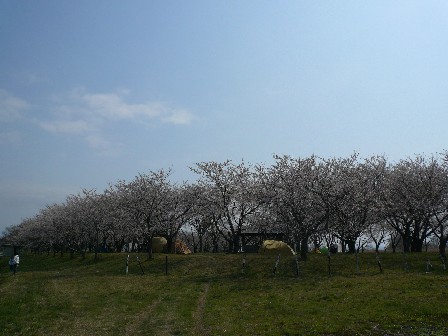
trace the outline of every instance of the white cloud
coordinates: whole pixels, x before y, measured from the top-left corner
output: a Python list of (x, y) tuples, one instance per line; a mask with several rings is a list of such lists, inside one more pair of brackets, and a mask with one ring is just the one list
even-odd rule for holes
[(83, 89), (78, 89), (71, 92), (68, 96), (62, 97), (56, 97), (56, 101), (63, 102), (54, 108), (54, 112), (59, 118), (66, 119), (80, 119), (85, 121), (90, 125), (98, 125), (102, 123), (120, 120), (124, 120), (144, 123), (161, 121), (176, 124), (189, 124), (193, 118), (191, 113), (184, 109), (180, 108), (176, 108), (162, 102), (140, 102), (136, 103), (126, 101), (125, 98), (129, 95), (129, 91), (122, 90), (112, 93), (91, 93), (87, 92)]
[(190, 124), (193, 118), (192, 114), (186, 110), (179, 110), (177, 111), (171, 111), (171, 115), (170, 116), (163, 119), (166, 122), (176, 124)]
[(117, 94), (84, 94), (81, 98), (84, 103), (85, 101), (86, 108), (93, 113), (97, 114), (107, 119), (137, 119), (141, 117), (148, 118), (153, 118), (158, 116), (162, 113), (160, 107), (156, 104), (149, 103), (141, 104), (132, 104), (124, 102), (122, 98)]
[[(103, 154), (116, 154), (120, 145), (110, 142), (102, 133), (103, 128), (108, 124), (116, 122), (126, 122), (140, 124), (140, 126), (157, 123), (165, 123), (177, 125), (189, 125), (195, 117), (186, 109), (172, 106), (163, 102), (129, 102), (130, 92), (123, 89), (109, 93), (92, 93), (82, 89), (76, 89), (64, 95), (54, 95), (51, 106), (37, 106), (38, 111), (43, 109), (53, 111), (53, 117), (46, 120), (29, 119), (46, 132), (57, 134), (75, 134), (83, 137), (89, 147)], [(29, 104), (24, 100), (0, 88), (0, 122), (25, 121), (21, 113), (30, 108)], [(18, 143), (21, 139), (21, 134), (16, 131), (0, 133), (0, 144)]]
[(109, 124), (119, 122), (135, 123), (139, 126), (163, 122), (180, 125), (186, 125), (191, 123), (193, 115), (185, 109), (172, 107), (164, 102), (128, 102), (129, 91), (123, 90), (110, 93), (91, 93), (83, 89), (76, 89), (66, 95), (55, 96), (53, 102), (54, 107), (49, 109), (53, 111), (54, 120), (44, 120), (38, 121), (38, 125), (44, 130), (51, 133), (59, 133), (76, 134), (83, 136), (88, 146), (103, 155), (115, 155), (120, 152), (121, 145), (109, 141), (105, 136), (103, 130), (107, 129)]
[(21, 111), (25, 109), (29, 106), (27, 102), (21, 99), (16, 97), (8, 92), (0, 89), (0, 122), (14, 121), (21, 118)]

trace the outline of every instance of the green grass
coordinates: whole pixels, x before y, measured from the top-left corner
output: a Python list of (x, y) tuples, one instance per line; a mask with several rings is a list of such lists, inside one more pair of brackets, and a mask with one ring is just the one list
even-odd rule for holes
[[(102, 254), (95, 263), (92, 254), (83, 259), (79, 256), (22, 255), (18, 273), (14, 276), (9, 273), (6, 256), (1, 258), (0, 285), (0, 335), (429, 335), (435, 336), (448, 335), (448, 271), (443, 271), (436, 254), (381, 254), (384, 273), (379, 272), (374, 253), (360, 254), (360, 270), (356, 271), (355, 256), (338, 254), (332, 257), (331, 277), (328, 273), (328, 259), (322, 255), (311, 254), (307, 262), (300, 262), (300, 278), (295, 277), (294, 257), (281, 257), (276, 275), (272, 272), (276, 257), (253, 254), (247, 254), (247, 266), (243, 274), (241, 267), (241, 256), (221, 254), (168, 255), (168, 275), (165, 274), (165, 255), (157, 255), (149, 262), (144, 255), (140, 255), (145, 274), (141, 274), (135, 254), (131, 254), (129, 274), (125, 274), (125, 254)], [(426, 260), (429, 256), (434, 267), (431, 273), (426, 273)], [(405, 257), (409, 266), (405, 270)]]

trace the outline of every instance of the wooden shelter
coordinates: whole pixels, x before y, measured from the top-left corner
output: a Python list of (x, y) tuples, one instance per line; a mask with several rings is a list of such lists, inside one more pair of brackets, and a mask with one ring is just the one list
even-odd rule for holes
[(283, 240), (284, 234), (277, 232), (244, 232), (239, 235), (240, 247), (240, 252), (251, 253), (257, 253), (265, 240)]

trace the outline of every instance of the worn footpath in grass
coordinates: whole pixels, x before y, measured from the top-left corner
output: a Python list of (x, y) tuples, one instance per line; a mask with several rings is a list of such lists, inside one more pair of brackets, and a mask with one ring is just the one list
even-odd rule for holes
[[(140, 269), (135, 254), (130, 255), (129, 275), (125, 274), (125, 254), (102, 254), (96, 262), (90, 254), (84, 259), (79, 256), (23, 255), (18, 273), (14, 276), (7, 271), (7, 258), (1, 258), (0, 287), (0, 335), (286, 335), (448, 335), (448, 307), (446, 303), (448, 292), (448, 274), (442, 268), (435, 254), (381, 254), (384, 272), (380, 273), (374, 254), (360, 254), (359, 271), (354, 255), (334, 255), (331, 259), (330, 275), (328, 271), (328, 258), (322, 255), (310, 255), (308, 262), (300, 262), (299, 275), (297, 279), (294, 258), (282, 256), (277, 272), (272, 273), (276, 257), (253, 254), (246, 255), (246, 268), (242, 269), (242, 256), (221, 254), (168, 255), (168, 274), (165, 274), (165, 255), (156, 255), (153, 260), (147, 260), (145, 255), (139, 255), (144, 273)], [(433, 267), (430, 273), (426, 272), (426, 258), (431, 260)]]

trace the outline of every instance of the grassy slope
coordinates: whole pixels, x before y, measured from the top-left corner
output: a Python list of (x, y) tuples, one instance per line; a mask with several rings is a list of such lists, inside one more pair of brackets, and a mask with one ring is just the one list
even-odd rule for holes
[[(0, 334), (11, 335), (282, 335), (448, 335), (448, 272), (442, 270), (436, 255), (416, 254), (408, 256), (409, 271), (404, 270), (404, 255), (382, 254), (384, 273), (380, 274), (373, 254), (361, 254), (360, 272), (356, 275), (355, 256), (338, 255), (332, 256), (332, 277), (328, 276), (326, 256), (312, 255), (307, 263), (300, 262), (301, 276), (296, 279), (293, 257), (282, 257), (277, 274), (272, 273), (275, 256), (248, 255), (245, 273), (241, 273), (241, 255), (201, 254), (187, 256), (169, 255), (169, 274), (165, 276), (165, 255), (156, 255), (154, 260), (142, 262), (146, 274), (142, 276), (135, 255), (131, 255), (130, 272), (125, 276), (125, 254), (103, 254), (96, 263), (90, 254), (84, 260), (79, 257), (22, 255), (19, 273), (15, 277), (8, 273), (6, 257), (1, 258), (0, 285)], [(426, 274), (425, 261), (429, 255), (434, 266), (433, 272)]]

